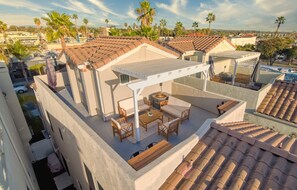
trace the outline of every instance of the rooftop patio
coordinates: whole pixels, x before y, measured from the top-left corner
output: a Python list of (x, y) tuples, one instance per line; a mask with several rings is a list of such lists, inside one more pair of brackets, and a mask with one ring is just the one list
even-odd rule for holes
[[(144, 136), (139, 143), (134, 143), (135, 139), (129, 137), (121, 142), (118, 136), (113, 136), (112, 129), (110, 121), (106, 122), (103, 121), (101, 116), (89, 116), (87, 111), (83, 105), (74, 103), (73, 99), (71, 95), (71, 91), (70, 86), (65, 86), (65, 88), (56, 93), (65, 103), (68, 106), (78, 115), (109, 145), (125, 160), (129, 160), (131, 155), (135, 152), (141, 150), (145, 150), (147, 145), (153, 142), (159, 142), (165, 139), (163, 136), (157, 134), (158, 126), (156, 122), (149, 125), (147, 132), (143, 127), (140, 127), (140, 133), (141, 137)], [(171, 134), (168, 141), (174, 146), (186, 139), (197, 131), (207, 119), (212, 118), (216, 118), (217, 115), (208, 111), (202, 109), (198, 107), (192, 106), (190, 114), (190, 118), (188, 121), (184, 121), (179, 127), (179, 135)], [(164, 112), (164, 121), (168, 121), (168, 115)], [(128, 121), (134, 123), (134, 116), (128, 118)]]

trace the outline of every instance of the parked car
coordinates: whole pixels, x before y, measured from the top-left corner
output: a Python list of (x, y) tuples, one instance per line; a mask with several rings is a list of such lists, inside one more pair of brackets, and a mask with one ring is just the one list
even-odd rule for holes
[(19, 94), (21, 94), (28, 91), (28, 88), (24, 85), (14, 85), (14, 91)]

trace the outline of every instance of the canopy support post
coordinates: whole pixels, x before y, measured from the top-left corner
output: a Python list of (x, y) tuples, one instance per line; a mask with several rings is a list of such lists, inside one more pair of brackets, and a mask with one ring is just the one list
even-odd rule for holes
[(239, 61), (235, 60), (235, 64), (234, 69), (232, 80), (232, 85), (236, 84), (235, 83), (236, 73), (238, 62)]

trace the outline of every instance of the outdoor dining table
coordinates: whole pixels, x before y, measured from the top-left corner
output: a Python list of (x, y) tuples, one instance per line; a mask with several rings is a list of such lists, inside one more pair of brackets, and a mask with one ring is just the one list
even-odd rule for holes
[(163, 140), (161, 141), (152, 147), (146, 150), (135, 157), (127, 161), (135, 170), (138, 170), (144, 167), (169, 150), (174, 146), (168, 142), (169, 141)]

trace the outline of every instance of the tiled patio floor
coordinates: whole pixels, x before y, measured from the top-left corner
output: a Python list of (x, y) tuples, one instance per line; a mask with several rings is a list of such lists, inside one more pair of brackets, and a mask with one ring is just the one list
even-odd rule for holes
[[(113, 136), (112, 130), (110, 122), (104, 122), (100, 116), (96, 116), (90, 117), (82, 104), (76, 104), (74, 103), (70, 93), (70, 89), (66, 88), (57, 93), (58, 96), (73, 110), (94, 130), (97, 134), (119, 154), (124, 160), (129, 160), (131, 155), (135, 152), (139, 150), (144, 150), (149, 143), (154, 142), (158, 142), (166, 138), (162, 136), (158, 136), (157, 131), (157, 124), (150, 126), (151, 130), (155, 130), (155, 133), (142, 140), (137, 144), (133, 143), (127, 139), (122, 141), (121, 143), (118, 136)], [(199, 129), (206, 119), (213, 118), (217, 117), (217, 115), (209, 112), (197, 107), (193, 106), (192, 105), (190, 113), (190, 119), (182, 123), (179, 128), (179, 135), (172, 134), (169, 138), (169, 142), (174, 145), (176, 145), (184, 140), (194, 133)], [(144, 129), (141, 127), (139, 128), (143, 131), (140, 133), (145, 133)], [(133, 116), (128, 120), (133, 122)], [(167, 116), (165, 113), (165, 121), (167, 121)]]

